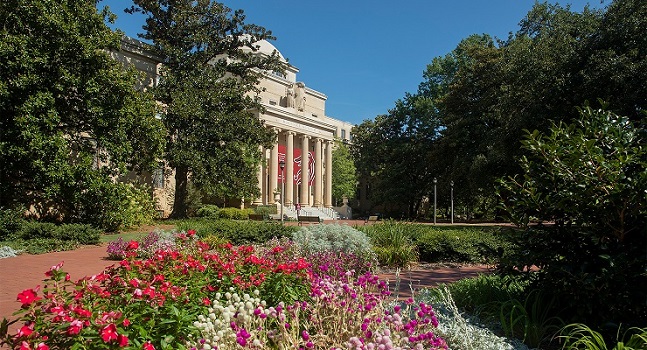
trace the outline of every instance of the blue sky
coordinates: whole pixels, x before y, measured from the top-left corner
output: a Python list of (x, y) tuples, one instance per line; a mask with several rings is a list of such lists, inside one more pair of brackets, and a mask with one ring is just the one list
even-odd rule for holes
[[(328, 116), (357, 124), (381, 114), (386, 114), (398, 99), (403, 98), (406, 92), (415, 92), (422, 79), (422, 72), (434, 57), (447, 55), (464, 38), (472, 34), (487, 34), (504, 39), (518, 28), (518, 23), (533, 6), (534, 1), (528, 0), (335, 0), (322, 1), (301, 0), (227, 0), (221, 2), (233, 9), (244, 9), (248, 22), (263, 26), (272, 31), (277, 40), (271, 41), (288, 61), (300, 70), (297, 78), (308, 86), (327, 95), (326, 110)], [(118, 18), (114, 26), (133, 37), (142, 32), (143, 17), (123, 13), (123, 9), (131, 5), (129, 0), (103, 0), (98, 6), (108, 5)], [(587, 3), (599, 9), (611, 2), (602, 3), (598, 0), (548, 1), (562, 5), (571, 4), (571, 10), (581, 11)]]

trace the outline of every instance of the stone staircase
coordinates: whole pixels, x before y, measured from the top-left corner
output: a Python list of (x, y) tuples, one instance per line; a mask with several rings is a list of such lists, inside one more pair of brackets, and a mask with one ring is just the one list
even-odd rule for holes
[[(303, 207), (302, 207), (299, 215), (306, 216), (318, 216), (322, 220), (339, 220), (339, 215), (334, 209), (330, 208)], [(297, 213), (293, 206), (289, 207), (284, 206), (283, 211), (284, 215), (291, 219), (297, 220)]]

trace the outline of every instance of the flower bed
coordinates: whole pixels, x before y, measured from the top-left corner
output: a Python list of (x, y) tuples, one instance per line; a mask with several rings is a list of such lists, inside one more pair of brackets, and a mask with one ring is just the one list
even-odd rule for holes
[(139, 257), (140, 242), (128, 242), (125, 248), (125, 259), (97, 274), (72, 282), (60, 263), (50, 269), (42, 286), (23, 291), (17, 296), (22, 306), (17, 314), (22, 325), (17, 334), (0, 334), (1, 341), (16, 349), (222, 349), (240, 348), (261, 349), (329, 349), (333, 348), (370, 349), (447, 349), (444, 340), (434, 334), (438, 322), (432, 308), (424, 303), (390, 307), (388, 289), (385, 283), (366, 270), (365, 262), (350, 253), (304, 255), (298, 247), (286, 240), (273, 240), (262, 246), (234, 246), (227, 244), (212, 246), (197, 239), (193, 231), (176, 234), (173, 245), (165, 245), (146, 258)]

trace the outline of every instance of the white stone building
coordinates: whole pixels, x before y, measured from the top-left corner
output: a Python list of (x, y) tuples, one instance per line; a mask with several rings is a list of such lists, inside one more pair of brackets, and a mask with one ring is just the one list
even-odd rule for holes
[[(280, 72), (268, 72), (260, 83), (261, 92), (258, 96), (263, 107), (263, 111), (255, 111), (258, 117), (264, 121), (267, 128), (271, 128), (277, 135), (277, 141), (273, 148), (262, 150), (265, 158), (258, 170), (257, 178), (261, 195), (257, 198), (241, 200), (241, 206), (247, 207), (255, 205), (278, 205), (280, 201), (280, 193), (283, 186), (285, 209), (287, 213), (291, 213), (298, 203), (305, 212), (315, 207), (333, 215), (332, 210), (332, 151), (334, 139), (350, 140), (353, 125), (327, 116), (325, 105), (327, 98), (325, 94), (309, 87), (297, 78), (299, 69), (287, 63), (285, 74)], [(152, 54), (146, 44), (131, 38), (123, 37), (121, 51), (112, 53), (114, 58), (125, 63), (134, 65), (137, 69), (146, 73), (146, 81), (143, 85), (153, 86), (157, 80), (161, 59)], [(171, 211), (173, 199), (174, 177), (167, 171), (156, 171), (149, 179), (153, 186), (160, 216), (167, 216)], [(258, 55), (271, 55), (277, 49), (268, 41), (259, 41)], [(307, 154), (308, 171), (302, 171), (303, 154)]]

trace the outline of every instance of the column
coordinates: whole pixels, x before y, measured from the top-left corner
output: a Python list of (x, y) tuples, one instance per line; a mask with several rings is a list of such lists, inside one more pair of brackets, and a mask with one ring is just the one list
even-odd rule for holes
[(261, 155), (261, 162), (260, 162), (257, 170), (257, 174), (258, 186), (260, 192), (260, 196), (253, 201), (253, 205), (263, 205), (264, 188), (263, 183), (263, 165), (265, 161), (265, 151), (262, 146), (259, 146), (259, 151)]
[[(268, 165), (270, 168), (270, 182), (268, 188), (269, 193), (270, 191), (270, 198), (269, 202), (273, 204), (276, 203), (274, 193), (278, 186), (278, 173), (279, 169), (278, 162), (278, 134), (277, 139), (271, 150), (270, 161), (269, 159)], [(273, 129), (275, 133), (278, 133), (279, 129)]]
[(285, 160), (286, 164), (285, 171), (285, 206), (293, 206), (294, 196), (293, 192), (294, 186), (294, 179), (293, 175), (294, 167), (294, 137), (295, 133), (291, 131), (287, 131), (286, 136), (287, 140), (286, 141), (286, 156)]
[(314, 207), (321, 207), (323, 203), (322, 202), (322, 141), (320, 138), (315, 138), (315, 169), (314, 192)]
[(325, 188), (324, 203), (325, 207), (330, 208), (332, 207), (332, 175), (333, 171), (332, 164), (332, 155), (333, 141), (326, 141), (326, 157), (325, 162), (326, 166), (325, 173)]
[(309, 141), (308, 143), (309, 136), (303, 134), (302, 139), (301, 166), (301, 195), (300, 202), (302, 206), (309, 206), (309, 184), (308, 186), (309, 174), (308, 165)]

